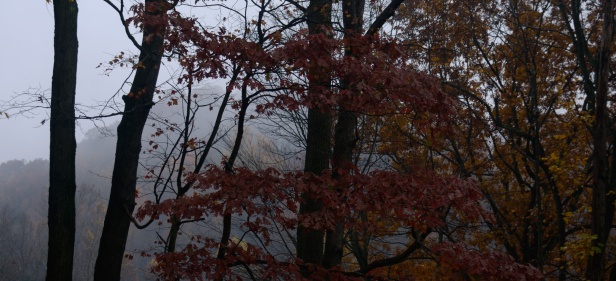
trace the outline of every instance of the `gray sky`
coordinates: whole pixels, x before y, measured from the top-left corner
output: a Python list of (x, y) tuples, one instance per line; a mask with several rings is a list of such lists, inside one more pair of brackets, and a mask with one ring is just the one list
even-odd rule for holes
[[(31, 88), (50, 90), (53, 64), (53, 5), (41, 0), (6, 1), (0, 13), (0, 100), (4, 101), (16, 94), (21, 93)], [(101, 0), (78, 0), (79, 8), (79, 46), (77, 96), (77, 103), (89, 104), (108, 99), (118, 90), (129, 72), (125, 70), (114, 71), (108, 76), (103, 75), (103, 70), (95, 67), (100, 63), (108, 60), (121, 51), (134, 53), (135, 49), (125, 35), (117, 14)], [(0, 119), (0, 162), (15, 159), (23, 159), (48, 158), (49, 148), (49, 128), (47, 123), (41, 127), (40, 123), (46, 116), (45, 111), (39, 111), (37, 116), (30, 118), (15, 116)], [(94, 126), (90, 121), (80, 121), (77, 136), (78, 142), (82, 137), (83, 133)]]

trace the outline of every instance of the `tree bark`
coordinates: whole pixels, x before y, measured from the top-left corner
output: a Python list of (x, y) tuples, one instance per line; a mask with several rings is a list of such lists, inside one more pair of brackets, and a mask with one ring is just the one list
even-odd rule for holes
[[(306, 153), (305, 160), (304, 171), (318, 175), (329, 168), (329, 164), (331, 145), (331, 115), (328, 108), (310, 108), (308, 112), (308, 119)], [(297, 257), (307, 264), (312, 264), (321, 265), (323, 256), (323, 243), (324, 235), (323, 231), (309, 228), (299, 225), (297, 231)], [(331, 32), (331, 26), (332, 0), (310, 0), (307, 15), (308, 26), (310, 35), (325, 34)], [(309, 70), (309, 95), (318, 95), (320, 91), (328, 88), (330, 83), (330, 76), (328, 72), (316, 67)], [(308, 192), (303, 194), (299, 212), (300, 216), (319, 211), (322, 209), (322, 202), (314, 198), (311, 193)], [(309, 275), (308, 271), (302, 271), (305, 276)], [(322, 46), (314, 46), (314, 48), (322, 48)]]
[[(340, 111), (338, 115), (338, 120), (335, 126), (334, 145), (332, 160), (332, 176), (336, 181), (341, 174), (348, 172), (353, 163), (353, 152), (357, 139), (356, 135), (357, 117), (356, 113), (348, 109), (344, 100), (339, 103)], [(362, 36), (363, 19), (365, 0), (343, 0), (343, 25), (345, 29), (344, 37), (348, 45), (345, 49), (345, 56), (354, 56), (353, 47), (354, 40)], [(335, 224), (335, 228), (327, 231), (323, 265), (327, 268), (332, 268), (341, 264), (343, 254), (344, 234), (344, 223), (340, 221)], [(341, 83), (343, 89), (348, 88), (352, 81), (343, 80)], [(348, 187), (338, 186), (339, 191)]]
[(75, 129), (75, 114), (74, 110), (78, 52), (77, 24), (78, 8), (76, 1), (66, 0), (54, 0), (54, 9), (55, 32), (54, 41), (54, 62), (52, 83), (50, 127), (50, 142), (49, 199), (48, 220), (49, 234), (46, 281), (56, 280), (61, 281), (72, 280), (72, 274), (75, 234), (75, 193), (76, 189), (75, 174), (75, 164), (76, 142), (74, 135)]
[(121, 269), (132, 213), (136, 204), (134, 199), (135, 195), (137, 173), (141, 144), (142, 132), (150, 110), (159, 72), (163, 50), (163, 44), (166, 27), (160, 18), (165, 16), (170, 4), (163, 0), (145, 0), (145, 14), (143, 37), (138, 67), (129, 94), (122, 97), (125, 103), (124, 114), (117, 130), (118, 136), (110, 196), (94, 272), (94, 280), (106, 281), (115, 280), (120, 280)]
[(604, 16), (603, 20), (602, 41), (598, 58), (598, 64), (596, 73), (597, 77), (597, 90), (595, 112), (595, 122), (593, 128), (593, 170), (592, 211), (591, 234), (597, 237), (592, 242), (592, 247), (600, 250), (589, 257), (586, 272), (586, 278), (590, 280), (603, 280), (605, 271), (605, 247), (611, 226), (613, 214), (607, 215), (607, 205), (612, 203), (608, 201), (607, 193), (609, 182), (609, 171), (607, 155), (607, 123), (609, 118), (607, 108), (608, 83), (609, 77), (610, 49), (613, 32), (613, 0), (605, 0), (603, 3), (603, 12)]
[[(330, 142), (331, 136), (331, 115), (328, 111), (315, 108), (308, 111), (308, 128), (306, 152), (304, 171), (319, 175), (325, 170), (329, 169), (329, 161), (331, 146)], [(323, 257), (323, 244), (324, 232), (299, 225), (297, 231), (297, 257), (306, 263), (321, 265)], [(313, 197), (311, 193), (307, 192), (302, 195), (302, 199), (299, 212), (300, 216), (320, 211), (323, 205), (321, 201)]]

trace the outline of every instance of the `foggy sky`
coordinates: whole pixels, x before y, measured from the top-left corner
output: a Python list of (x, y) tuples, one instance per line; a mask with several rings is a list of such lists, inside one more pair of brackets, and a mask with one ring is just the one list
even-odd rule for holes
[[(21, 0), (17, 1), (5, 1), (0, 13), (0, 101), (4, 101), (16, 94), (21, 93), (31, 88), (50, 90), (53, 64), (53, 5), (41, 0)], [(119, 70), (112, 72), (110, 76), (103, 75), (103, 70), (95, 68), (99, 63), (108, 61), (121, 51), (134, 53), (136, 49), (127, 39), (117, 14), (101, 0), (78, 0), (79, 10), (78, 36), (79, 44), (77, 87), (77, 103), (90, 104), (108, 99), (119, 89), (127, 75), (128, 70)], [(4, 118), (0, 119), (0, 163), (12, 159), (25, 159), (48, 158), (49, 148), (49, 123), (41, 126), (40, 122), (47, 117), (46, 112), (41, 110), (37, 115), (30, 119), (19, 116), (12, 116), (8, 120)], [(94, 126), (90, 121), (79, 121), (77, 131), (77, 140), (83, 139), (83, 133)], [(114, 121), (108, 119), (108, 124)]]

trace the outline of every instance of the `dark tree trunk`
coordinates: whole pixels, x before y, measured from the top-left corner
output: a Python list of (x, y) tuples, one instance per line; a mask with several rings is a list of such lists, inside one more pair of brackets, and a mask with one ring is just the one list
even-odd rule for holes
[[(335, 128), (333, 156), (332, 159), (332, 175), (334, 179), (338, 179), (339, 175), (346, 172), (351, 166), (353, 162), (353, 152), (357, 138), (356, 134), (357, 116), (355, 112), (348, 110), (344, 100), (340, 104), (340, 110)], [(345, 49), (345, 56), (354, 56), (352, 42), (362, 36), (363, 18), (365, 0), (343, 0), (343, 25), (345, 29), (345, 38), (349, 45)], [(343, 222), (337, 222), (334, 229), (327, 231), (323, 265), (327, 268), (335, 267), (341, 263), (343, 254), (344, 232), (344, 227)], [(341, 82), (343, 88), (348, 87), (353, 81), (342, 81)], [(339, 185), (339, 189), (348, 188)]]
[(50, 179), (48, 220), (49, 234), (46, 281), (56, 280), (61, 281), (72, 280), (72, 274), (75, 234), (75, 192), (76, 188), (75, 175), (75, 163), (76, 143), (74, 135), (75, 127), (75, 115), (74, 111), (78, 48), (77, 29), (77, 23), (78, 7), (76, 1), (64, 0), (54, 0), (55, 33), (54, 42), (54, 62), (52, 83), (50, 127), (50, 162), (49, 179)]
[[(318, 175), (329, 168), (329, 164), (331, 145), (331, 115), (328, 108), (310, 108), (308, 112), (308, 119), (306, 153), (305, 164), (304, 171)], [(304, 227), (300, 225), (297, 230), (297, 257), (306, 263), (321, 265), (323, 256), (323, 247), (324, 235), (323, 231)], [(309, 32), (311, 35), (331, 33), (331, 0), (311, 0), (307, 12), (307, 17)], [(318, 95), (319, 91), (323, 91), (329, 88), (330, 80), (330, 74), (323, 70), (315, 67), (309, 70), (309, 95)], [(302, 194), (299, 213), (303, 215), (319, 211), (322, 207), (322, 203), (309, 193)], [(323, 46), (311, 46), (314, 48), (323, 48)], [(325, 56), (332, 50), (326, 50)], [(304, 275), (309, 274), (304, 271)]]
[[(245, 120), (247, 109), (248, 109), (249, 101), (247, 97), (247, 89), (248, 85), (246, 81), (248, 81), (250, 77), (246, 77), (242, 86), (242, 101), (241, 108), (239, 113), (236, 139), (233, 146), (232, 151), (224, 167), (226, 173), (233, 174), (234, 164), (238, 156), (241, 145), (243, 139)], [(222, 235), (220, 241), (219, 250), (217, 254), (217, 259), (224, 259), (227, 253), (227, 249), (230, 239), (232, 217), (230, 213), (225, 212), (223, 219), (223, 226)]]
[[(308, 111), (308, 131), (307, 138), (306, 155), (304, 171), (316, 174), (320, 174), (329, 168), (329, 161), (331, 146), (330, 141), (331, 137), (331, 116), (328, 111), (315, 108)], [(304, 227), (300, 225), (297, 230), (297, 257), (306, 263), (321, 265), (323, 257), (323, 247), (324, 235), (323, 231)], [(322, 210), (322, 202), (314, 197), (311, 193), (307, 192), (302, 195), (302, 201), (300, 205), (300, 215), (304, 215)]]
[(610, 50), (613, 32), (613, 0), (604, 0), (603, 7), (604, 18), (602, 36), (602, 42), (598, 58), (598, 64), (596, 73), (597, 77), (597, 90), (595, 112), (595, 121), (593, 129), (593, 168), (592, 213), (591, 233), (597, 237), (593, 242), (593, 247), (599, 248), (601, 251), (590, 256), (588, 262), (586, 272), (586, 278), (590, 280), (603, 280), (605, 272), (605, 247), (611, 226), (613, 214), (607, 215), (607, 205), (613, 203), (608, 201), (607, 193), (609, 182), (609, 171), (607, 155), (607, 126), (608, 118), (607, 103), (610, 57)]
[(125, 103), (124, 114), (117, 130), (118, 136), (110, 196), (94, 272), (94, 280), (106, 281), (115, 280), (120, 280), (121, 269), (131, 218), (135, 205), (135, 195), (137, 172), (141, 144), (142, 132), (150, 110), (160, 68), (165, 30), (165, 25), (154, 24), (164, 22), (156, 19), (165, 16), (170, 4), (162, 0), (145, 0), (145, 6), (146, 18), (144, 23), (143, 38), (139, 60), (141, 65), (137, 69), (129, 95), (122, 96)]
[[(353, 151), (356, 141), (356, 132), (357, 118), (356, 113), (342, 109), (338, 117), (338, 121), (335, 127), (334, 146), (332, 160), (332, 175), (335, 180), (338, 180), (340, 173), (346, 173), (352, 164)], [(333, 268), (341, 263), (343, 254), (344, 232), (344, 223), (340, 221), (335, 223), (335, 228), (327, 231), (324, 253), (323, 264), (324, 268)], [(338, 186), (338, 191), (340, 192), (347, 186)]]

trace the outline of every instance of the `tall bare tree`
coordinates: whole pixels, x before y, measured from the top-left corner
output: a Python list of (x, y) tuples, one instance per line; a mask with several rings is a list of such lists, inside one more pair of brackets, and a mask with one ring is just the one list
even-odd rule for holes
[[(94, 280), (120, 280), (121, 269), (132, 213), (136, 204), (134, 196), (136, 188), (137, 173), (143, 128), (150, 112), (153, 96), (157, 83), (163, 51), (164, 35), (166, 31), (166, 25), (163, 20), (167, 12), (176, 5), (179, 1), (170, 2), (163, 0), (146, 0), (144, 5), (143, 26), (143, 40), (141, 45), (136, 44), (135, 38), (130, 37), (140, 50), (139, 63), (129, 94), (122, 97), (125, 103), (124, 113), (117, 130), (118, 136), (112, 180), (111, 192), (99, 247), (99, 251), (95, 267)], [(120, 8), (106, 0), (123, 18), (123, 0)]]
[(61, 281), (72, 280), (72, 274), (75, 234), (75, 193), (76, 189), (75, 176), (75, 164), (76, 142), (74, 135), (75, 129), (75, 96), (78, 50), (77, 25), (78, 6), (75, 0), (54, 0), (54, 10), (55, 31), (54, 42), (54, 64), (52, 81), (50, 127), (49, 211), (48, 216), (49, 236), (46, 280), (50, 281), (55, 280)]

